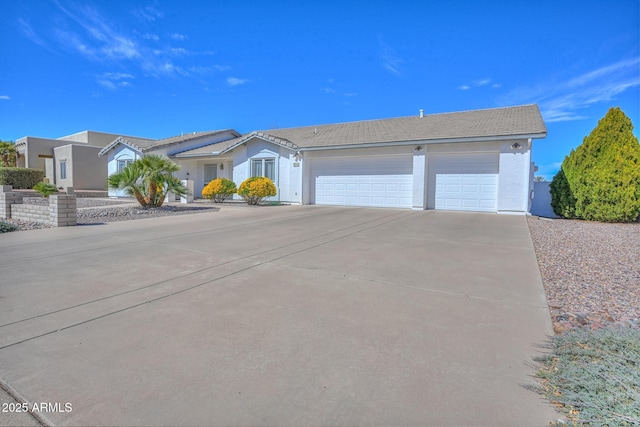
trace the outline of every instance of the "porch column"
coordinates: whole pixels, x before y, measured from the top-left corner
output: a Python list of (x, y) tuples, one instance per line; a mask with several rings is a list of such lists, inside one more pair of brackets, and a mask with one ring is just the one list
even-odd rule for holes
[(413, 198), (412, 209), (417, 210), (422, 210), (426, 209), (425, 187), (426, 185), (426, 161), (425, 148), (422, 144), (414, 148), (413, 161)]

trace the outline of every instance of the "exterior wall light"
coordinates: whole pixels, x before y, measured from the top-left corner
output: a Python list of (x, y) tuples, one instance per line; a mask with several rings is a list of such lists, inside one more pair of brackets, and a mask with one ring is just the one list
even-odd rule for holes
[(415, 152), (419, 152), (423, 150), (423, 147), (421, 146), (416, 146), (414, 149)]
[(224, 169), (224, 165), (222, 162), (220, 165), (220, 170), (223, 170)]
[(512, 150), (516, 150), (522, 147), (521, 146), (520, 144), (516, 142), (517, 143), (512, 144), (511, 147)]

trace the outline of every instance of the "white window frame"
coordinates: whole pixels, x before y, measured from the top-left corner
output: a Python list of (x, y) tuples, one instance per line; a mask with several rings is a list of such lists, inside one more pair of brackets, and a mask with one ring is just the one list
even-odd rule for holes
[(120, 172), (133, 162), (133, 160), (128, 158), (123, 158), (125, 159), (118, 159), (117, 162), (116, 172)]
[[(275, 184), (277, 176), (277, 162), (275, 157), (266, 157), (264, 158), (252, 158), (250, 165), (250, 173), (251, 177), (257, 176), (266, 177), (270, 178)], [(270, 160), (273, 164), (273, 176), (266, 176), (266, 164)], [(258, 166), (259, 170), (255, 170), (254, 165)]]

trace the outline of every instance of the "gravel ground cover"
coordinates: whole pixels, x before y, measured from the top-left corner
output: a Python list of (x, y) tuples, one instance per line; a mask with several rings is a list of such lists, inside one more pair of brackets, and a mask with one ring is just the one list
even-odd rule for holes
[[(94, 198), (77, 198), (76, 200), (77, 208), (83, 208), (96, 207), (116, 205), (130, 203), (135, 203), (135, 200), (131, 199), (122, 199), (118, 200), (116, 199)], [(27, 204), (40, 205), (48, 205), (48, 200), (44, 198), (40, 197), (23, 197), (23, 203)]]
[[(131, 199), (120, 200), (91, 198), (77, 198), (77, 221), (79, 225), (121, 221), (175, 215), (182, 215), (210, 211), (214, 212), (220, 209), (212, 204), (182, 205), (166, 205), (159, 208), (155, 208), (145, 209), (137, 206), (135, 200)], [(3, 221), (17, 225), (21, 231), (47, 228), (51, 228), (51, 225), (42, 223), (30, 222), (14, 219), (8, 219)], [(47, 205), (49, 200), (39, 197), (24, 197), (23, 202), (27, 204), (42, 205)]]
[(166, 205), (159, 208), (150, 208), (146, 209), (139, 206), (120, 206), (96, 208), (85, 208), (77, 210), (77, 221), (79, 225), (85, 224), (121, 221), (175, 215), (180, 215), (205, 212), (209, 211), (214, 212), (219, 211), (219, 208), (212, 206), (184, 206)]
[(580, 327), (596, 329), (613, 324), (620, 326), (636, 328), (640, 327), (640, 223), (618, 224), (559, 219), (552, 220), (529, 217), (528, 222), (556, 334), (570, 329)]

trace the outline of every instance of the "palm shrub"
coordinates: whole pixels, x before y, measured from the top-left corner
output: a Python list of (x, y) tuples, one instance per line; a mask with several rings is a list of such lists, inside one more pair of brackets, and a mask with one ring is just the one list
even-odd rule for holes
[(608, 222), (630, 222), (637, 221), (640, 215), (640, 144), (637, 137), (633, 134), (633, 123), (619, 108), (611, 108), (590, 134), (584, 138), (583, 143), (569, 154), (563, 162), (561, 169), (555, 177), (550, 186), (553, 207), (556, 214), (571, 218)]
[(17, 150), (14, 143), (10, 141), (0, 141), (0, 163), (5, 167), (15, 167), (17, 158)]
[(249, 205), (258, 205), (267, 197), (271, 197), (277, 195), (277, 191), (273, 182), (268, 177), (251, 177), (242, 182), (237, 192)]
[(58, 192), (58, 190), (56, 186), (52, 184), (43, 182), (40, 182), (33, 186), (33, 190), (40, 194), (45, 198), (48, 198), (48, 196), (54, 193)]
[(203, 189), (202, 194), (203, 198), (210, 199), (215, 203), (219, 203), (223, 202), (237, 192), (236, 184), (231, 180), (226, 178), (218, 178), (209, 182)]
[(180, 166), (163, 156), (159, 155), (148, 155), (129, 164), (122, 170), (109, 176), (108, 181), (109, 188), (113, 189), (124, 190), (127, 195), (135, 197), (139, 204), (144, 208), (161, 207), (168, 192), (182, 196), (188, 195), (188, 189), (183, 185), (181, 181), (172, 175), (180, 169)]

